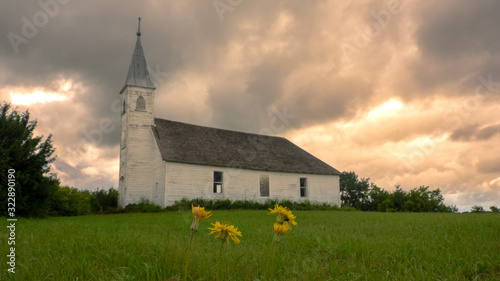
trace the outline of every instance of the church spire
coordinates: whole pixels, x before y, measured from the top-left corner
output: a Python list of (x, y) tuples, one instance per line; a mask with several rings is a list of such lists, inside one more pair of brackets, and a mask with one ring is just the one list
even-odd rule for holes
[(126, 80), (125, 86), (135, 86), (154, 89), (156, 88), (152, 82), (151, 82), (147, 68), (145, 56), (143, 50), (141, 43), (140, 36), (141, 36), (140, 25), (141, 18), (139, 16), (138, 20), (138, 24), (137, 39), (135, 48), (129, 68)]
[(141, 36), (140, 25), (141, 17), (138, 17), (138, 29), (137, 36)]

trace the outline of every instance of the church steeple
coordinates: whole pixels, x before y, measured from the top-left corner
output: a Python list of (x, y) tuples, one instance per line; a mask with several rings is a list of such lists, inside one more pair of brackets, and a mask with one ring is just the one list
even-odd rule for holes
[(125, 86), (134, 86), (155, 89), (155, 85), (151, 82), (147, 67), (145, 56), (143, 50), (141, 43), (140, 36), (141, 36), (140, 25), (141, 17), (138, 18), (139, 22), (138, 24), (137, 39), (136, 44), (130, 65), (126, 80)]
[(152, 129), (155, 125), (154, 110), (154, 98), (155, 86), (150, 79), (144, 54), (141, 42), (140, 17), (137, 33), (137, 40), (128, 73), (125, 85), (120, 92), (121, 104), (121, 126), (120, 157), (119, 188), (120, 206), (124, 207), (128, 204), (137, 203), (143, 198), (160, 205), (164, 204), (158, 200), (164, 197), (154, 195), (158, 186), (154, 173), (155, 149), (156, 146)]

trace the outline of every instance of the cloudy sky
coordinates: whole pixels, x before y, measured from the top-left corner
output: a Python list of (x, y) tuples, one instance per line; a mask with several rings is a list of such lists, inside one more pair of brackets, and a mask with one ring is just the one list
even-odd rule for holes
[(500, 1), (339, 1), (192, 0), (108, 1), (55, 0), (23, 1), (0, 0), (0, 99), (13, 104), (20, 110), (30, 109), (31, 117), (38, 120), (37, 133), (46, 136), (52, 133), (57, 156), (53, 169), (63, 184), (83, 189), (117, 187), (119, 156), (119, 92), (124, 84), (136, 39), (137, 17), (142, 16), (141, 38), (150, 73), (156, 86), (156, 117), (227, 129), (284, 136), (340, 171), (353, 171), (390, 191), (398, 184), (407, 190), (423, 185), (441, 189), (447, 204), (455, 205), (461, 210), (470, 210), (471, 205), (500, 206)]

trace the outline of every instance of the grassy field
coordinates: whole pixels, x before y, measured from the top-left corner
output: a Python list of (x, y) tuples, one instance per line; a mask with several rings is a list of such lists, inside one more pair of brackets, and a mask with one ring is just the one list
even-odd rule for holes
[[(284, 235), (277, 250), (275, 279), (280, 280), (500, 280), (500, 214), (450, 214), (376, 213), (320, 211), (296, 211), (298, 226)], [(182, 274), (192, 218), (191, 212), (169, 212), (150, 214), (129, 214), (98, 216), (62, 217), (39, 220), (18, 220), (16, 230), (16, 274), (7, 273), (7, 228), (3, 227), (0, 238), (3, 259), (0, 280), (165, 280)], [(276, 215), (267, 215), (267, 211), (216, 211), (212, 217), (201, 222), (199, 231), (194, 238), (190, 267), (189, 280), (214, 280), (219, 241), (208, 235), (211, 221), (230, 221), (242, 231), (241, 244), (225, 245), (222, 262), (222, 280), (267, 280), (271, 253), (272, 227)]]

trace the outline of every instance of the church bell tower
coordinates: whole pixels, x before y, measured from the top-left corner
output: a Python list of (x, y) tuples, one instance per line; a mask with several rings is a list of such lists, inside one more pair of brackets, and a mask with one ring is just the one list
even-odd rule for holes
[(145, 57), (141, 43), (140, 18), (139, 19), (136, 44), (132, 57), (125, 84), (120, 92), (122, 109), (121, 114), (120, 168), (119, 175), (119, 204), (122, 208), (129, 204), (138, 203), (142, 199), (152, 200), (154, 187), (153, 166), (152, 162), (154, 147), (154, 137), (151, 128), (154, 124), (154, 95), (155, 85), (152, 83), (149, 75)]

